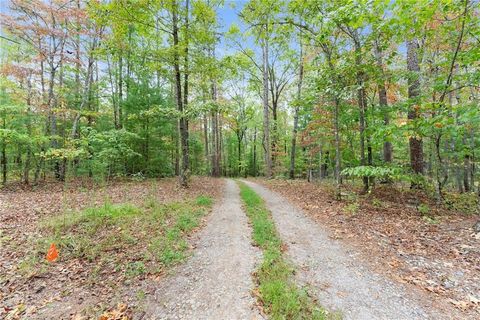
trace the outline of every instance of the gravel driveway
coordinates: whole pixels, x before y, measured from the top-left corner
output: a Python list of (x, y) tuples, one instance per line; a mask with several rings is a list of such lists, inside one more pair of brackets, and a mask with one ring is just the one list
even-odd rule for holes
[(260, 251), (251, 245), (251, 231), (248, 225), (246, 216), (242, 209), (238, 186), (231, 180), (227, 180), (222, 201), (215, 206), (205, 228), (198, 233), (198, 238), (195, 242), (196, 248), (192, 256), (187, 262), (176, 269), (174, 274), (168, 277), (160, 285), (156, 291), (153, 299), (148, 303), (144, 319), (232, 319), (243, 319), (247, 320), (262, 319), (254, 305), (255, 301), (251, 293), (254, 286), (251, 273), (254, 271), (256, 262), (260, 259)]
[(330, 311), (338, 311), (344, 319), (366, 320), (381, 319), (409, 319), (449, 319), (436, 313), (427, 312), (415, 298), (406, 294), (403, 288), (382, 277), (370, 271), (354, 253), (349, 251), (338, 242), (329, 238), (326, 232), (321, 227), (281, 196), (253, 182), (245, 181), (247, 185), (254, 189), (265, 201), (267, 206), (272, 213), (278, 231), (283, 241), (288, 247), (287, 253), (297, 270), (296, 277), (301, 284), (307, 286), (318, 299), (319, 303)]

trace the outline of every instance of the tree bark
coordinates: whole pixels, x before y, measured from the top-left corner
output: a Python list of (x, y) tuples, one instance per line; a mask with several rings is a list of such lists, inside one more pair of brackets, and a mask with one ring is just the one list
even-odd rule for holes
[(209, 148), (208, 129), (208, 116), (205, 114), (203, 118), (203, 130), (204, 136), (205, 154), (205, 158), (207, 162), (209, 158)]
[(265, 175), (268, 179), (272, 177), (272, 165), (271, 150), (270, 133), (270, 129), (268, 97), (269, 93), (268, 74), (269, 70), (268, 69), (268, 51), (269, 53), (268, 44), (268, 21), (265, 25), (265, 37), (263, 40), (262, 50), (263, 52), (263, 121), (264, 139), (263, 143), (265, 162)]
[(184, 113), (184, 108), (182, 96), (182, 83), (180, 67), (179, 46), (178, 12), (178, 5), (176, 1), (174, 1), (172, 13), (173, 35), (173, 39), (174, 51), (173, 55), (175, 79), (176, 98), (177, 108), (180, 113), (179, 124), (178, 123), (180, 137), (181, 159), (179, 182), (182, 187), (188, 187), (189, 152), (188, 147), (188, 128), (185, 114)]
[[(377, 64), (381, 76), (378, 85), (378, 91), (379, 103), (383, 113), (384, 126), (388, 126), (390, 122), (388, 106), (387, 93), (385, 82), (385, 77), (383, 65), (383, 54), (379, 46), (378, 41), (375, 41), (375, 45), (374, 47)], [(385, 139), (383, 145), (383, 159), (385, 163), (391, 163), (393, 156), (393, 148), (391, 143)]]
[(123, 125), (123, 116), (122, 112), (123, 106), (123, 58), (120, 52), (119, 54), (119, 65), (118, 86), (118, 92), (119, 98), (118, 96), (117, 111), (118, 120), (117, 125), (117, 129), (121, 129)]
[[(365, 145), (365, 136), (366, 122), (365, 118), (366, 108), (366, 101), (364, 85), (364, 74), (361, 68), (362, 68), (361, 47), (358, 32), (355, 30), (353, 33), (354, 38), (355, 56), (355, 62), (357, 69), (356, 75), (357, 87), (358, 85), (357, 93), (357, 97), (359, 109), (359, 120), (360, 142), (360, 148), (361, 166), (366, 166)], [(369, 188), (369, 180), (367, 176), (362, 177), (363, 185), (363, 192), (367, 192)]]
[[(7, 145), (6, 138), (4, 138), (2, 142), (1, 162), (2, 164), (2, 184), (5, 185), (7, 181), (7, 164), (6, 145)], [(3, 129), (6, 129), (6, 111), (5, 111), (3, 116), (3, 120), (2, 123)]]
[(339, 200), (341, 199), (341, 193), (340, 189), (341, 179), (340, 173), (341, 169), (341, 161), (340, 142), (339, 123), (340, 101), (336, 96), (334, 99), (334, 124), (335, 146), (335, 170), (336, 192), (336, 199)]
[(291, 147), (290, 167), (289, 174), (290, 179), (295, 179), (295, 171), (296, 149), (296, 144), (298, 128), (299, 108), (299, 104), (301, 103), (302, 91), (303, 78), (304, 74), (303, 55), (303, 48), (301, 40), (300, 42), (300, 59), (298, 80), (297, 91), (297, 103), (294, 109), (294, 118), (292, 134)]
[[(221, 174), (221, 145), (219, 127), (219, 112), (218, 108), (216, 104), (217, 100), (217, 86), (216, 79), (212, 78), (211, 81), (211, 98), (215, 105), (213, 110), (211, 112), (211, 175), (214, 177), (219, 177)], [(210, 49), (210, 54), (213, 60), (215, 57), (215, 48), (213, 45)]]
[[(419, 76), (420, 72), (420, 67), (418, 59), (418, 42), (416, 38), (407, 41), (407, 69), (409, 73), (408, 82), (408, 97), (410, 101), (410, 105), (408, 113), (408, 118), (410, 121), (414, 121), (420, 117), (419, 107), (420, 91), (420, 80)], [(416, 134), (409, 138), (410, 162), (412, 171), (416, 174), (423, 175), (424, 170), (423, 157), (423, 142), (421, 137)], [(412, 182), (411, 188), (417, 188), (421, 187), (418, 183)]]

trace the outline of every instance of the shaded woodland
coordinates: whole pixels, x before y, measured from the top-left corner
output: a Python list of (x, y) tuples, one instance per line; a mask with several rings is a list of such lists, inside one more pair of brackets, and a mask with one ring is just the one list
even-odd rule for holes
[[(445, 191), (478, 192), (477, 160), (479, 132), (479, 10), (475, 1), (283, 1), (252, 1), (242, 4), (198, 0), (176, 1), (54, 1), (11, 0), (2, 18), (0, 133), (2, 182), (38, 183), (46, 179), (68, 180), (78, 177), (93, 177), (100, 180), (120, 176), (158, 177), (179, 176), (181, 186), (187, 186), (189, 175), (281, 177), (336, 180), (338, 197), (343, 179), (361, 180), (366, 193), (374, 184), (397, 182), (428, 190), (442, 203)], [(237, 16), (233, 22), (221, 17), (227, 5)]]

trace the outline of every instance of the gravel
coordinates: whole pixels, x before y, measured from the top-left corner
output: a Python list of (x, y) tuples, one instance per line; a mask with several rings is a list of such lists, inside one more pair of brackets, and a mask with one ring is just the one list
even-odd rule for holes
[(262, 186), (249, 181), (244, 181), (252, 188), (266, 201), (266, 205), (270, 209), (278, 231), (282, 239), (288, 248), (287, 255), (297, 268), (296, 278), (300, 285), (306, 286), (324, 308), (332, 312), (338, 312), (345, 319), (367, 320), (380, 319), (450, 319), (434, 310), (427, 310), (422, 302), (411, 294), (405, 292), (404, 288), (371, 271), (356, 253), (348, 249), (337, 241), (330, 239), (327, 232), (323, 228), (308, 217), (299, 209), (288, 203), (286, 199)]
[(161, 282), (156, 290), (153, 298), (147, 304), (144, 319), (249, 319), (263, 319), (255, 306), (255, 299), (252, 295), (253, 284), (252, 275), (256, 264), (261, 257), (260, 251), (251, 245), (251, 230), (248, 224), (246, 214), (242, 211), (238, 186), (231, 180), (227, 180), (222, 201), (215, 206), (205, 228), (197, 234), (198, 238), (194, 241), (196, 248), (191, 258), (184, 264), (175, 269), (174, 273)]

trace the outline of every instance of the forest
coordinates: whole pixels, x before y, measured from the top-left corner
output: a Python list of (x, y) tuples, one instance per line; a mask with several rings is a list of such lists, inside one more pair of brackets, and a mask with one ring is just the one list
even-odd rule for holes
[(253, 1), (242, 5), (235, 23), (220, 20), (218, 14), (224, 5), (222, 1), (192, 1), (179, 3), (166, 1), (72, 1), (68, 2), (12, 1), (8, 12), (2, 15), (1, 152), (2, 182), (19, 181), (28, 184), (52, 177), (62, 181), (81, 176), (106, 178), (137, 175), (152, 177), (180, 176), (182, 185), (187, 186), (189, 175), (335, 178), (339, 186), (344, 176), (362, 179), (365, 191), (376, 181), (406, 181), (416, 186), (429, 185), (441, 201), (443, 190), (474, 191), (478, 182), (475, 164), (478, 150), (479, 98), (479, 31), (477, 2), (464, 1), (328, 1), (321, 3), (314, 1)]
[[(480, 7), (476, 0), (30, 0), (7, 0), (0, 3), (0, 218), (0, 245), (12, 253), (0, 261), (7, 272), (0, 275), (0, 285), (15, 283), (15, 289), (1, 290), (6, 316), (30, 319), (42, 306), (29, 313), (20, 296), (29, 290), (9, 278), (21, 272), (11, 266), (30, 265), (29, 273), (42, 264), (50, 274), (76, 260), (89, 275), (94, 270), (116, 270), (111, 261), (99, 263), (100, 252), (112, 254), (123, 272), (137, 278), (162, 274), (166, 268), (187, 260), (193, 249), (184, 241), (199, 229), (214, 238), (218, 200), (234, 198), (240, 202), (234, 209), (222, 208), (235, 220), (250, 219), (254, 246), (261, 249), (265, 259), (253, 281), (259, 285), (256, 296), (262, 306), (258, 319), (334, 319), (338, 314), (324, 310), (344, 310), (345, 319), (364, 319), (361, 313), (348, 314), (349, 304), (332, 307), (302, 294), (285, 265), (301, 261), (284, 253), (282, 224), (269, 224), (284, 212), (287, 200), (272, 203), (278, 193), (302, 211), (332, 229), (352, 234), (360, 242), (368, 233), (383, 250), (381, 237), (389, 238), (388, 252), (403, 260), (406, 243), (422, 248), (411, 254), (430, 257), (452, 245), (467, 246), (444, 254), (454, 260), (433, 278), (404, 279), (404, 283), (419, 287), (459, 311), (448, 319), (473, 319), (480, 314), (480, 218)], [(130, 319), (134, 309), (127, 303), (114, 308), (109, 297), (101, 301), (106, 302), (92, 313), (105, 319)], [(85, 243), (102, 243), (117, 226), (140, 238), (118, 240), (124, 247), (113, 249), (112, 241), (94, 250)], [(150, 258), (141, 258), (133, 245), (163, 243)], [(60, 247), (60, 266), (43, 262), (49, 244)], [(443, 282), (448, 272), (461, 272), (465, 283), (450, 288)], [(375, 313), (373, 305), (368, 319), (399, 319), (407, 314)], [(167, 249), (165, 240), (152, 239), (137, 230), (168, 235), (174, 230)], [(272, 271), (287, 283), (283, 291), (273, 291)], [(236, 318), (240, 313), (211, 314), (204, 319)], [(152, 307), (144, 315), (158, 315), (160, 320), (172, 318)], [(26, 245), (32, 259), (22, 260), (17, 248)], [(17, 244), (7, 244), (21, 234)], [(431, 315), (417, 319), (441, 319)], [(272, 196), (262, 188), (276, 190)], [(290, 302), (272, 298), (277, 294)], [(285, 210), (285, 220), (293, 219)]]

